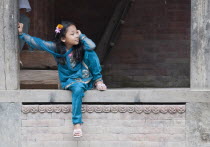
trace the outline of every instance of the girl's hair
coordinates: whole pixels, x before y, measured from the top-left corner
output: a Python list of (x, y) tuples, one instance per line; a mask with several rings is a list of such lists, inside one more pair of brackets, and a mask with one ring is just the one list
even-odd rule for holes
[[(66, 36), (67, 31), (68, 27), (72, 26), (70, 25), (76, 25), (72, 22), (66, 21), (64, 21), (61, 23), (63, 26), (63, 27), (60, 31), (60, 33), (56, 33), (54, 43), (55, 41), (56, 47), (56, 48), (55, 52), (59, 54), (65, 54), (66, 52), (66, 47), (64, 43), (64, 42), (61, 41), (61, 38)], [(74, 45), (73, 48), (73, 57), (76, 62), (81, 62), (83, 60), (84, 52), (83, 46), (82, 45), (80, 40), (78, 45)], [(57, 62), (63, 65), (66, 63), (66, 58), (64, 57), (57, 57)]]

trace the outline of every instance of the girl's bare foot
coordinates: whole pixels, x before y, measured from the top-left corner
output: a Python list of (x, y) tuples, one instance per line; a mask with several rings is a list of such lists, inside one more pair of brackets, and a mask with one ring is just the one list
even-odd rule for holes
[(97, 83), (96, 81), (95, 87), (96, 85), (96, 89), (100, 91), (104, 91), (108, 89), (107, 88), (105, 84), (104, 85), (103, 81), (98, 81)]

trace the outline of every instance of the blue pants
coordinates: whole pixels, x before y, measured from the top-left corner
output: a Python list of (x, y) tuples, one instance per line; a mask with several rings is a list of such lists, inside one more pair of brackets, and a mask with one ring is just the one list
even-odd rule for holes
[[(87, 83), (89, 84), (78, 82), (73, 84), (68, 88), (72, 91), (72, 120), (73, 124), (81, 124), (83, 123), (82, 118), (82, 113), (81, 109), (82, 105), (82, 99), (84, 96), (84, 92), (89, 89), (90, 89), (90, 86), (94, 85), (90, 83)], [(95, 52), (93, 51), (85, 51), (84, 57), (83, 61), (85, 62), (89, 69), (93, 77), (92, 82), (93, 83), (97, 80), (102, 78), (101, 72), (101, 68), (99, 60)]]

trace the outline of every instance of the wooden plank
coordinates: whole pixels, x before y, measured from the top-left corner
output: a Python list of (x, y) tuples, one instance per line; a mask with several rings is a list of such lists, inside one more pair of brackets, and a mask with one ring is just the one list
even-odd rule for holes
[(55, 60), (53, 56), (50, 54), (44, 51), (39, 51), (35, 50), (37, 51), (22, 51), (20, 55), (20, 60), (22, 61), (23, 65), (23, 69), (54, 69), (52, 70), (57, 69), (57, 65)]
[(18, 59), (19, 61), (18, 48), (17, 25), (17, 19), (18, 13), (17, 15), (18, 9), (18, 1), (10, 0), (1, 0), (0, 5), (1, 9), (0, 10), (0, 20), (1, 18), (0, 25), (0, 31), (1, 35), (0, 42), (0, 78), (1, 82), (0, 83), (0, 89), (3, 90), (12, 90), (19, 89), (19, 64)]
[(23, 89), (58, 89), (58, 82), (59, 84), (58, 74), (57, 70), (20, 70), (20, 88)]

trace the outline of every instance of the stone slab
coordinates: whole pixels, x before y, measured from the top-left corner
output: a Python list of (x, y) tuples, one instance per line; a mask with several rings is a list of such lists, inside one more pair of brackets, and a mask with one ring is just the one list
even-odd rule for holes
[(0, 147), (21, 147), (20, 144), (21, 122), (21, 104), (19, 103), (0, 103), (0, 141)]
[[(175, 103), (198, 102), (210, 102), (210, 91), (193, 91), (189, 88), (158, 88), (154, 89), (150, 88), (146, 89), (137, 88), (131, 89), (127, 88), (123, 89), (121, 88), (119, 89), (109, 89), (106, 91), (101, 92), (101, 91), (94, 90), (90, 90), (85, 93), (85, 97), (83, 98), (83, 102), (92, 103), (96, 103), (94, 102), (101, 103)], [(0, 90), (0, 102), (71, 102), (71, 92), (66, 90)]]

